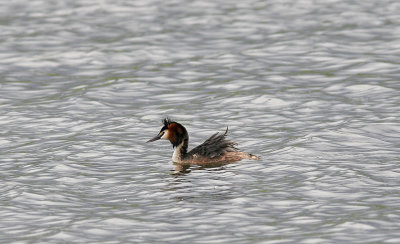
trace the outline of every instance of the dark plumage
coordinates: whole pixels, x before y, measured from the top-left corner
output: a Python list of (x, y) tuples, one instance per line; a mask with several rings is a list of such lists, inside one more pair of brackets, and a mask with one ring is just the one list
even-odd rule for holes
[(219, 133), (218, 132), (214, 134), (203, 143), (200, 145), (194, 148), (187, 154), (191, 155), (195, 155), (194, 154), (201, 156), (210, 158), (214, 158), (222, 155), (228, 152), (233, 152), (238, 150), (235, 146), (238, 144), (234, 142), (229, 140), (224, 139), (226, 136), (228, 131), (228, 127), (223, 135), (218, 135)]

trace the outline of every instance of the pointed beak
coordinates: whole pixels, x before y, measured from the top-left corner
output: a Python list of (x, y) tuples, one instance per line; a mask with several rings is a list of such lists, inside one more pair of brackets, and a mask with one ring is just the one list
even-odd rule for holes
[(164, 133), (159, 133), (158, 135), (151, 139), (147, 141), (148, 142), (146, 143), (151, 142), (161, 139), (161, 138), (163, 134)]

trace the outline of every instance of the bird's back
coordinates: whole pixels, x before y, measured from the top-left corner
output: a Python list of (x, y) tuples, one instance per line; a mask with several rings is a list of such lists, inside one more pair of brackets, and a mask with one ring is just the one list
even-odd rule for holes
[(240, 160), (245, 158), (252, 159), (259, 159), (255, 156), (244, 152), (239, 151), (236, 147), (237, 143), (226, 139), (228, 128), (224, 134), (219, 135), (218, 132), (214, 134), (203, 143), (200, 145), (192, 149), (187, 155), (183, 163), (201, 165), (203, 166), (219, 164), (225, 164)]

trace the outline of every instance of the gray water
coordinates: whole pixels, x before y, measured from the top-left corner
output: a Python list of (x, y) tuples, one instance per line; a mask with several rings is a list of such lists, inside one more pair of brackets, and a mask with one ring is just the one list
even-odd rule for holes
[[(395, 0), (329, 1), (278, 1), (174, 0), (170, 1), (86, 0), (79, 1), (22, 0), (0, 2), (0, 243), (400, 243), (400, 2)], [(172, 147), (166, 140), (146, 144), (161, 128), (160, 120), (167, 116), (185, 125), (190, 135), (190, 147), (196, 146), (217, 131), (223, 132), (229, 125), (229, 139), (236, 141), (242, 150), (261, 156), (261, 161), (246, 160), (221, 167), (203, 169), (195, 168), (184, 174), (174, 174), (171, 161)]]

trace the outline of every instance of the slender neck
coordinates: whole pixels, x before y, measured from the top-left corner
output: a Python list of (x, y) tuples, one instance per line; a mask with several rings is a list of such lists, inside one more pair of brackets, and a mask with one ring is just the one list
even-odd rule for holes
[(179, 162), (183, 160), (184, 160), (187, 155), (188, 143), (188, 137), (187, 137), (182, 140), (182, 141), (175, 149), (172, 158), (173, 162)]

